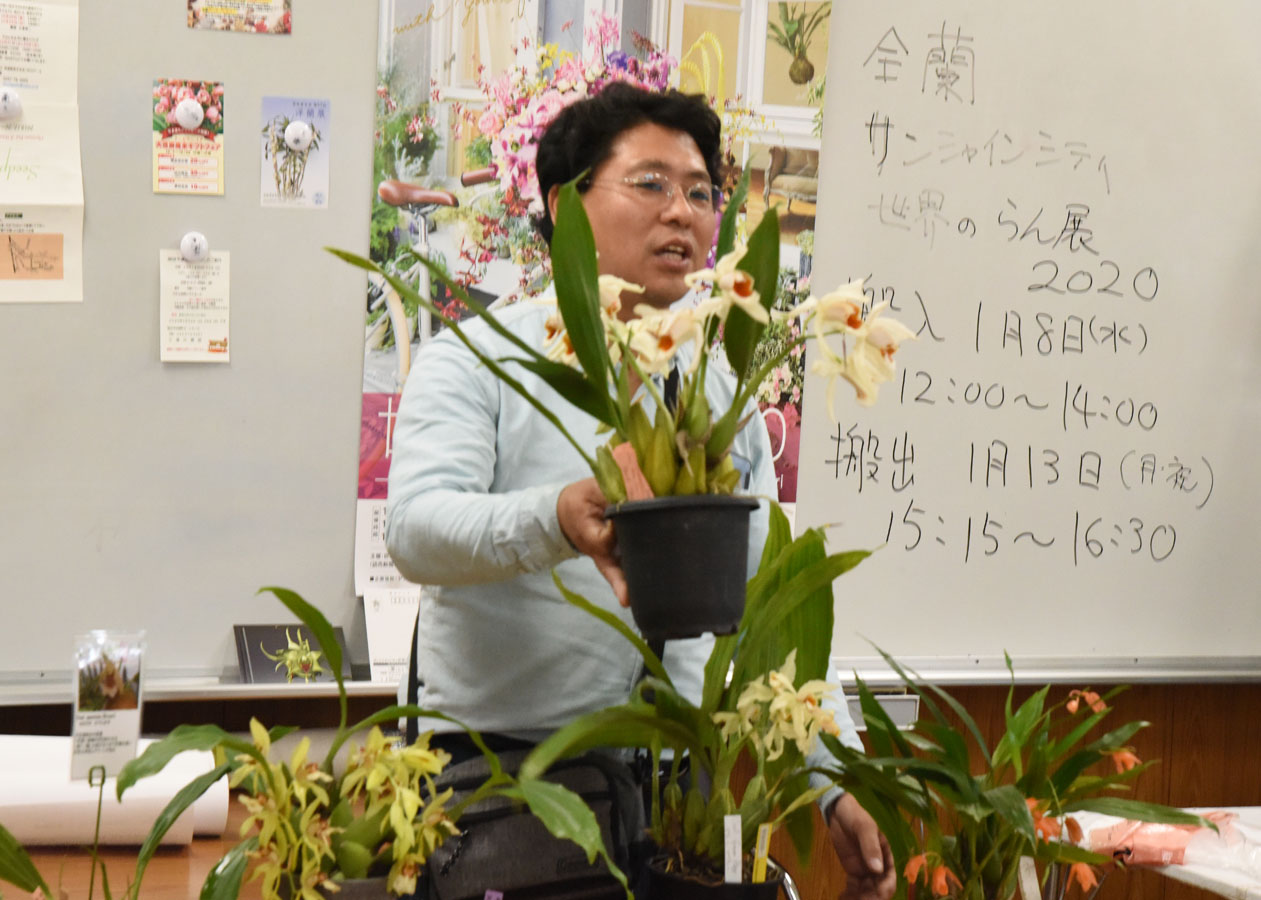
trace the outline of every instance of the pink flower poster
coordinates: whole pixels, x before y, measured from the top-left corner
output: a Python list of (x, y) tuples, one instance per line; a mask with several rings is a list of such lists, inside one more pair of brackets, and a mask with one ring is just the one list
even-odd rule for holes
[(291, 0), (188, 0), (187, 26), (196, 29), (268, 34), (291, 34)]
[(224, 191), (223, 165), (224, 113), (224, 88), (221, 82), (172, 78), (154, 80), (152, 89), (153, 189), (155, 193), (222, 195)]

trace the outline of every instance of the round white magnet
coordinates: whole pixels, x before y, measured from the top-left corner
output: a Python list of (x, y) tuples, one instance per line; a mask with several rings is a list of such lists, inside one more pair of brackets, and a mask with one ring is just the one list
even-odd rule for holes
[(209, 257), (209, 246), (206, 238), (201, 232), (190, 231), (183, 236), (180, 245), (181, 254), (187, 262), (199, 262)]
[(18, 118), (21, 114), (22, 108), (22, 104), (20, 96), (18, 92), (11, 88), (0, 88), (0, 120), (10, 120)]
[(312, 127), (306, 122), (298, 120), (293, 120), (286, 126), (284, 134), (284, 142), (293, 152), (305, 152), (311, 144), (314, 136)]
[(175, 109), (175, 118), (180, 127), (187, 130), (194, 130), (202, 124), (205, 114), (203, 107), (195, 98), (188, 97), (178, 103)]

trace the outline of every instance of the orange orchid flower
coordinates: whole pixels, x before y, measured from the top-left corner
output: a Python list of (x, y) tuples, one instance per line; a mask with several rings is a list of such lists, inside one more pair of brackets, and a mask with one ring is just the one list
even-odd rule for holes
[(1120, 773), (1130, 770), (1139, 765), (1141, 761), (1132, 751), (1127, 748), (1121, 748), (1110, 753), (1117, 772)]
[(1059, 838), (1061, 833), (1061, 826), (1055, 818), (1046, 816), (1045, 802), (1032, 798), (1027, 798), (1026, 803), (1034, 822), (1035, 830), (1047, 840), (1055, 840)]
[(931, 879), (933, 896), (940, 897), (948, 896), (951, 892), (951, 881), (956, 889), (963, 887), (957, 876), (946, 865), (939, 865), (933, 870)]
[(1066, 817), (1065, 823), (1070, 841), (1075, 844), (1080, 844), (1083, 838), (1084, 834), (1083, 830), (1079, 823), (1072, 817)]
[(1103, 701), (1098, 693), (1088, 690), (1074, 690), (1070, 692), (1069, 697), (1065, 705), (1067, 710), (1070, 714), (1076, 714), (1080, 702), (1085, 702), (1094, 713), (1100, 713), (1107, 709), (1107, 705)]
[(904, 871), (904, 875), (908, 882), (913, 883), (917, 880), (920, 872), (928, 863), (927, 853), (922, 853), (908, 859)]
[(1083, 893), (1088, 892), (1099, 884), (1094, 869), (1087, 863), (1080, 862), (1069, 865), (1069, 883), (1071, 884), (1075, 881), (1081, 888)]

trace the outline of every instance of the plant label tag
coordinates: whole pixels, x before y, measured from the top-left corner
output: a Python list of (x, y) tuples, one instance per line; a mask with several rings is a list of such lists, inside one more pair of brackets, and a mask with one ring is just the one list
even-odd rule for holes
[(1034, 860), (1032, 857), (1022, 857), (1019, 862), (1018, 877), (1021, 900), (1040, 900), (1041, 890)]
[(752, 873), (752, 883), (761, 883), (765, 881), (769, 851), (769, 844), (771, 828), (770, 823), (763, 823), (758, 826), (756, 835)]
[(739, 814), (725, 815), (723, 819), (724, 833), (724, 880), (728, 883), (740, 883), (742, 879), (742, 863), (741, 818)]
[(144, 642), (143, 633), (121, 633), (98, 630), (76, 637), (73, 731), (71, 761), (71, 780), (88, 779), (90, 770), (99, 766), (110, 776), (116, 776), (121, 768), (135, 756), (141, 721), (141, 683)]

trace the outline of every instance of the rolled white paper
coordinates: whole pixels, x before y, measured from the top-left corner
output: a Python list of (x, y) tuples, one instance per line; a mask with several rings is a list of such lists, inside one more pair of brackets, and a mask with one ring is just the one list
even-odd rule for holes
[[(70, 781), (71, 738), (67, 737), (0, 735), (0, 822), (24, 845), (91, 844), (96, 826), (98, 790), (84, 781)], [(120, 803), (115, 796), (115, 778), (106, 778), (101, 809), (100, 840), (102, 844), (142, 844), (157, 817), (183, 785), (215, 766), (212, 753), (190, 751), (175, 756), (161, 773), (141, 780), (128, 790)], [(194, 834), (220, 836), (227, 827), (228, 793), (226, 778), (219, 780), (174, 823), (161, 842), (165, 845), (190, 844)], [(140, 740), (139, 753), (153, 741)]]

